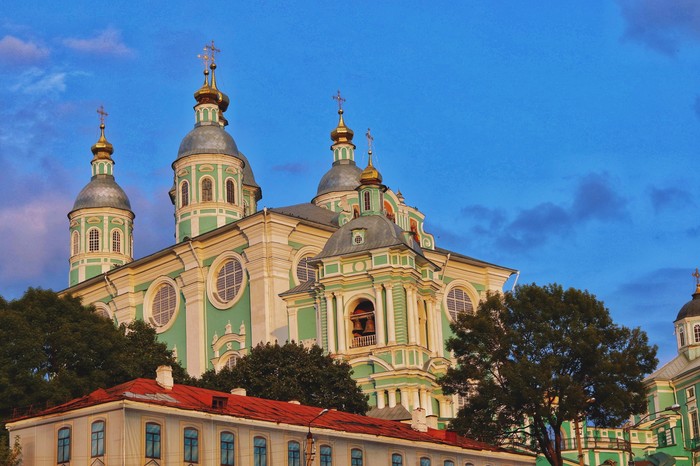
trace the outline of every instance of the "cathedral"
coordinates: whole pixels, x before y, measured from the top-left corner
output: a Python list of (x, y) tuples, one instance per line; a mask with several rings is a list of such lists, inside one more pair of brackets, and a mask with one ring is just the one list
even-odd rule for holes
[(441, 248), (424, 228), (425, 213), (407, 205), (400, 191), (392, 191), (372, 162), (372, 137), (367, 131), (368, 165), (360, 168), (355, 161), (354, 131), (347, 126), (338, 92), (338, 122), (329, 134), (332, 140), (329, 169), (317, 183), (316, 195), (310, 200), (290, 199), (291, 206), (261, 208), (263, 191), (254, 178), (255, 157), (245, 157), (226, 128), (229, 97), (217, 87), (215, 62), (205, 65), (203, 85), (194, 93), (194, 127), (183, 139), (172, 161), (173, 184), (169, 194), (175, 213), (175, 244), (134, 261), (133, 256), (135, 217), (126, 192), (116, 183), (112, 145), (107, 139), (102, 119), (99, 140), (92, 146), (91, 179), (78, 195), (68, 216), (70, 245), (69, 287), (63, 293), (78, 296), (117, 325), (139, 319), (149, 322), (191, 375), (232, 365), (258, 343), (294, 341), (307, 345), (319, 345), (327, 352), (350, 363), (359, 386), (369, 395), (373, 414), (389, 419), (410, 419), (411, 410), (421, 407), (434, 419), (446, 420), (455, 416), (460, 400), (443, 394), (436, 381), (452, 362), (444, 343), (451, 334), (450, 323), (458, 313), (472, 311), (487, 291), (500, 291), (514, 270)]

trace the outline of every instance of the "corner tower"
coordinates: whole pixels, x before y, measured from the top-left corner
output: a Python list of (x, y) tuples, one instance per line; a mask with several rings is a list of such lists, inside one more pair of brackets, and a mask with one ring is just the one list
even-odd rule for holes
[(696, 287), (695, 291), (692, 295), (692, 299), (681, 308), (674, 322), (675, 332), (677, 337), (678, 353), (684, 355), (688, 360), (692, 361), (700, 356), (700, 272), (697, 268), (693, 274), (696, 279)]
[(170, 197), (175, 207), (176, 237), (177, 242), (199, 235), (240, 219), (257, 211), (257, 203), (262, 197), (261, 189), (256, 183), (247, 159), (238, 149), (236, 143), (224, 128), (229, 123), (224, 116), (229, 104), (229, 97), (217, 88), (215, 72), (214, 53), (220, 51), (212, 45), (204, 47), (207, 54), (199, 56), (204, 60), (204, 83), (194, 94), (195, 126), (181, 142), (176, 160), (171, 164), (174, 171), (174, 185), (170, 192)]
[(133, 224), (134, 216), (127, 195), (115, 181), (114, 176), (113, 145), (106, 140), (104, 118), (107, 115), (101, 107), (97, 112), (101, 114), (100, 137), (92, 148), (93, 158), (91, 162), (92, 170), (92, 180), (80, 191), (68, 216), (70, 234), (69, 287), (133, 260)]

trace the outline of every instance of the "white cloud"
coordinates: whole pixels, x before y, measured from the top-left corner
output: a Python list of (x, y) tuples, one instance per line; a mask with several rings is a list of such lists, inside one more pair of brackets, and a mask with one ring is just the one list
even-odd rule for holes
[(113, 28), (108, 28), (95, 37), (86, 39), (68, 38), (63, 40), (64, 45), (77, 51), (92, 54), (101, 54), (128, 57), (134, 54), (133, 50), (126, 46), (122, 40), (120, 31)]
[(34, 68), (25, 71), (20, 75), (16, 84), (10, 87), (10, 90), (27, 94), (40, 95), (56, 92), (64, 92), (66, 89), (66, 82), (67, 72), (47, 72)]
[(24, 64), (35, 63), (43, 59), (49, 55), (49, 49), (42, 47), (31, 41), (27, 42), (10, 35), (5, 35), (0, 41), (0, 61), (13, 64)]

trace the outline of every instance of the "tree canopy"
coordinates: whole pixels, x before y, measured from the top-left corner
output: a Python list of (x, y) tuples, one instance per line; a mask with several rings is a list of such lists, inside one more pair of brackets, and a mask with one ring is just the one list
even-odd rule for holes
[(465, 403), (451, 427), (473, 438), (496, 443), (517, 439), (526, 439), (555, 466), (561, 466), (561, 427), (564, 422), (584, 417), (600, 426), (618, 426), (627, 416), (645, 411), (645, 393), (642, 383), (643, 376), (653, 371), (657, 365), (656, 346), (649, 346), (647, 335), (640, 329), (615, 325), (602, 302), (586, 291), (571, 288), (567, 290), (556, 284), (541, 286), (533, 284), (518, 287), (512, 292), (488, 295), (474, 314), (462, 313), (452, 325), (454, 336), (448, 340), (447, 347), (453, 351), (458, 363), (439, 381), (447, 394), (456, 393), (464, 397)]
[(172, 366), (174, 377), (180, 382), (188, 380), (184, 370), (177, 362), (165, 344), (157, 341), (155, 330), (141, 321), (134, 321), (130, 325), (117, 328), (113, 321), (98, 315), (93, 307), (83, 306), (79, 298), (68, 296), (60, 297), (52, 291), (30, 288), (20, 299), (9, 302), (0, 297), (0, 426), (16, 412), (25, 412), (30, 408), (37, 410), (82, 396), (100, 387), (108, 387), (139, 377), (154, 378), (157, 366), (165, 364)]
[(281, 346), (276, 343), (260, 344), (251, 350), (250, 354), (240, 358), (232, 369), (226, 368), (218, 372), (211, 370), (205, 372), (195, 384), (207, 388), (223, 391), (229, 391), (234, 388), (245, 388), (248, 395), (263, 398), (284, 401), (296, 400), (303, 404), (361, 414), (365, 414), (369, 408), (366, 397), (351, 376), (352, 370), (348, 363), (334, 359), (329, 355), (325, 355), (320, 347), (314, 346), (309, 349), (300, 344), (289, 342)]

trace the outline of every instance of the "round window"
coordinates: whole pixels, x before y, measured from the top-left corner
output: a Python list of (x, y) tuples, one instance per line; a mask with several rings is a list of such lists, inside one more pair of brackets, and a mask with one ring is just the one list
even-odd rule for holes
[(447, 296), (447, 308), (453, 320), (456, 320), (458, 315), (465, 312), (473, 313), (473, 306), (471, 300), (465, 290), (458, 288), (452, 288)]
[(228, 259), (218, 271), (216, 284), (218, 297), (222, 302), (229, 302), (235, 298), (243, 282), (243, 269), (240, 262), (236, 259)]
[(159, 327), (165, 326), (169, 323), (175, 312), (177, 298), (175, 288), (169, 283), (163, 283), (158, 289), (153, 299), (151, 316), (154, 324)]

